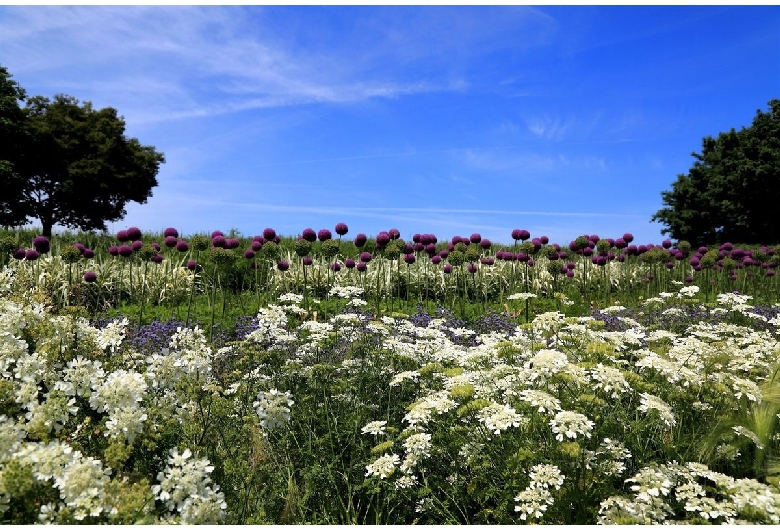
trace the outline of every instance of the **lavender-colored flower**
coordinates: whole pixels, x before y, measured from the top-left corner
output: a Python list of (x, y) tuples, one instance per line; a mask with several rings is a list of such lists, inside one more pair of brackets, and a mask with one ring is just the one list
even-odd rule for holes
[(97, 274), (93, 271), (89, 270), (84, 273), (83, 276), (84, 281), (88, 283), (94, 283), (97, 279)]
[(391, 239), (390, 233), (383, 231), (376, 235), (376, 241), (377, 247), (382, 248), (388, 244)]
[(239, 247), (240, 245), (240, 240), (237, 238), (227, 238), (225, 241), (225, 248), (230, 249), (234, 249)]
[(165, 238), (169, 237), (173, 237), (174, 239), (178, 238), (179, 234), (177, 229), (172, 227), (169, 227), (164, 229), (163, 235)]
[(244, 253), (244, 257), (247, 259), (251, 259), (250, 260), (255, 258), (255, 251), (251, 249), (247, 249)]
[(44, 236), (38, 236), (33, 239), (33, 246), (40, 254), (44, 254), (50, 252), (50, 242), (48, 238)]
[(305, 256), (302, 258), (302, 262), (304, 266), (310, 266), (313, 264), (313, 260), (311, 256)]
[(444, 249), (439, 252), (439, 256), (443, 259), (446, 259), (448, 256), (450, 251), (445, 249)]
[(473, 233), (469, 238), (470, 242), (475, 244), (479, 244), (481, 242), (482, 238), (480, 234), (478, 233)]
[(161, 247), (159, 243), (155, 242), (152, 242), (151, 245), (157, 252), (159, 252), (161, 251)]
[(186, 264), (186, 268), (190, 270), (190, 271), (194, 271), (197, 268), (198, 264), (196, 260), (192, 259), (189, 259)]
[(116, 237), (119, 242), (125, 242), (129, 241), (127, 230), (121, 230), (117, 232)]
[(358, 233), (355, 238), (354, 243), (357, 248), (361, 248), (366, 244), (367, 240), (367, 236), (362, 233)]
[(449, 264), (445, 264), (443, 267), (442, 271), (446, 274), (450, 274), (452, 271), (452, 266)]
[(492, 242), (488, 239), (482, 239), (479, 243), (481, 248), (486, 250), (490, 248), (492, 246)]
[(360, 262), (366, 263), (370, 262), (373, 256), (370, 252), (362, 252), (359, 256)]
[(405, 263), (409, 265), (413, 264), (416, 260), (416, 259), (414, 254), (405, 254), (403, 259)]
[(367, 266), (366, 262), (361, 262), (363, 261), (356, 263), (356, 267), (357, 271), (362, 272), (366, 272), (367, 268)]
[(215, 236), (212, 236), (212, 246), (218, 248), (226, 248), (227, 244), (227, 240), (224, 235), (219, 235), (219, 234)]
[(87, 259), (91, 259), (94, 258), (94, 254), (95, 254), (93, 249), (87, 248), (85, 247), (82, 253), (82, 256)]
[(130, 246), (132, 251), (136, 252), (140, 250), (144, 245), (142, 241), (138, 240), (134, 240), (131, 244)]
[(177, 237), (172, 235), (169, 235), (164, 237), (164, 245), (169, 248), (174, 248), (177, 244)]
[(433, 255), (432, 257), (431, 255), (431, 262), (435, 265), (436, 265), (440, 264), (442, 260), (441, 256), (437, 255)]
[(346, 260), (345, 258), (345, 266), (349, 269), (350, 269), (354, 268), (356, 264), (355, 260), (351, 258), (347, 258)]
[(108, 252), (110, 255), (115, 257), (119, 255), (119, 247), (114, 245), (113, 245), (108, 248)]
[(469, 263), (467, 266), (467, 269), (469, 273), (474, 274), (476, 273), (478, 269), (477, 265), (473, 263)]
[(549, 238), (546, 236), (544, 235), (539, 238), (539, 239), (542, 245), (545, 245), (549, 243)]
[(20, 260), (25, 259), (26, 253), (25, 249), (24, 248), (20, 248), (13, 252), (12, 257), (15, 259)]
[(187, 241), (185, 240), (178, 240), (175, 245), (176, 250), (180, 252), (187, 252), (189, 249), (189, 245)]
[(158, 264), (162, 262), (163, 260), (163, 256), (162, 254), (158, 252), (151, 258), (151, 261)]
[(530, 233), (528, 230), (518, 229), (514, 229), (512, 232), (512, 237), (515, 241), (520, 240), (524, 241), (530, 238)]
[(29, 261), (33, 261), (39, 259), (39, 252), (33, 249), (30, 249), (25, 252), (25, 259)]
[(137, 241), (141, 239), (142, 237), (142, 231), (137, 227), (132, 226), (134, 227), (129, 227), (127, 230), (127, 237), (132, 241)]
[(391, 228), (388, 232), (389, 235), (392, 240), (396, 240), (400, 238), (400, 232), (399, 230), (395, 228)]
[(224, 236), (224, 234), (223, 232), (219, 230), (214, 230), (210, 235), (210, 236), (212, 239), (218, 236)]
[(436, 252), (436, 245), (432, 243), (429, 243), (424, 245), (424, 250), (429, 256), (433, 256)]
[(667, 239), (662, 242), (662, 247), (665, 249), (670, 249), (672, 246), (672, 241), (668, 239)]
[(263, 232), (262, 237), (266, 240), (273, 240), (276, 236), (277, 235), (274, 229), (269, 227), (268, 227), (263, 230)]
[(283, 272), (288, 270), (290, 265), (289, 264), (286, 260), (279, 260), (277, 263), (277, 269)]
[(323, 228), (318, 232), (317, 237), (320, 241), (326, 241), (332, 239), (332, 233), (327, 229)]
[(335, 262), (330, 265), (330, 269), (335, 272), (339, 272), (341, 269), (341, 265), (339, 262)]
[(126, 245), (121, 245), (118, 249), (119, 255), (123, 257), (128, 257), (132, 255), (133, 254), (133, 250), (131, 246), (124, 244)]

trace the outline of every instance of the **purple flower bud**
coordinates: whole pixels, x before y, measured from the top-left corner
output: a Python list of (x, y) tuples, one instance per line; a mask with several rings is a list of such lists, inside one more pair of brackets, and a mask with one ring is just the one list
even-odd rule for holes
[(630, 244), (634, 239), (634, 236), (630, 233), (627, 233), (623, 234), (622, 238), (625, 242)]
[(367, 264), (366, 263), (361, 261), (356, 264), (356, 267), (357, 271), (362, 272), (366, 272), (367, 268)]
[(234, 249), (239, 247), (240, 245), (240, 240), (237, 238), (227, 238), (225, 241), (225, 248), (230, 249)]
[(390, 233), (383, 231), (376, 235), (376, 243), (377, 247), (382, 248), (388, 244), (391, 239)]
[(530, 232), (526, 230), (518, 229), (514, 229), (511, 234), (513, 239), (517, 241), (517, 240), (521, 240), (524, 241), (530, 238)]
[(449, 264), (445, 264), (442, 269), (445, 274), (450, 274), (452, 271), (452, 266)]
[(94, 283), (97, 279), (97, 274), (93, 271), (87, 271), (83, 274), (83, 278), (85, 282), (90, 283)]
[(355, 260), (351, 258), (347, 258), (345, 261), (345, 266), (349, 269), (350, 269), (354, 268), (356, 264)]
[(213, 239), (218, 236), (224, 236), (224, 234), (223, 232), (219, 230), (216, 230), (211, 233), (210, 237)]
[(194, 271), (197, 267), (198, 264), (196, 260), (192, 259), (189, 259), (186, 264), (186, 268), (190, 270), (190, 271)]
[(221, 235), (217, 235), (212, 237), (212, 244), (214, 247), (221, 248), (226, 248), (227, 244), (227, 239), (223, 236), (225, 235)]
[(481, 248), (482, 248), (486, 250), (490, 248), (492, 246), (492, 242), (488, 239), (482, 239), (479, 243)]
[(262, 246), (263, 246), (263, 242), (258, 240), (253, 240), (251, 243), (251, 249), (256, 252), (261, 250)]
[(392, 240), (396, 240), (400, 238), (400, 232), (399, 230), (395, 228), (391, 228), (388, 232), (389, 235)]
[(432, 243), (429, 243), (424, 245), (424, 250), (429, 256), (433, 256), (436, 252), (436, 245)]
[(478, 269), (477, 265), (473, 263), (469, 263), (467, 266), (467, 269), (469, 273), (474, 274), (476, 273)]
[(117, 232), (116, 237), (119, 242), (125, 242), (129, 241), (127, 230), (121, 230)]
[(359, 257), (360, 261), (361, 262), (366, 263), (370, 262), (373, 256), (370, 252), (362, 252)]
[(341, 222), (336, 224), (335, 228), (335, 232), (340, 236), (346, 235), (348, 232), (348, 227), (345, 223)]
[(480, 259), (480, 263), (484, 265), (490, 266), (494, 265), (495, 262), (493, 258), (489, 257), (484, 257)]
[(413, 235), (412, 240), (414, 243), (418, 243), (422, 241), (422, 235), (418, 233), (417, 233)]
[(185, 240), (179, 240), (178, 242), (177, 240), (175, 247), (177, 251), (182, 252), (187, 252), (189, 249), (189, 245), (187, 241)]
[(574, 271), (569, 269), (567, 269), (565, 274), (566, 274), (567, 277), (570, 278), (574, 277)]
[(410, 265), (414, 263), (416, 259), (414, 254), (405, 254), (403, 259), (405, 260), (403, 261), (409, 265)]
[(128, 257), (132, 255), (133, 251), (132, 247), (131, 246), (124, 244), (126, 245), (122, 245), (118, 248), (118, 252), (120, 256), (124, 257)]
[(113, 245), (109, 247), (108, 251), (111, 256), (115, 256), (115, 257), (119, 255), (119, 247)]
[(25, 259), (26, 253), (25, 249), (23, 248), (18, 248), (12, 255), (13, 259), (21, 260)]
[(302, 239), (312, 242), (316, 241), (317, 237), (316, 233), (313, 229), (309, 228), (305, 228), (307, 229), (304, 229), (301, 235)]
[(39, 252), (33, 249), (31, 249), (26, 251), (25, 255), (25, 259), (29, 261), (33, 261), (39, 259)]
[(255, 255), (255, 251), (251, 249), (247, 249), (244, 253), (244, 257), (247, 259), (254, 259)]
[(90, 259), (94, 257), (94, 250), (85, 247), (82, 253), (83, 257), (87, 259)]
[(276, 233), (274, 229), (269, 227), (263, 230), (263, 234), (262, 237), (266, 240), (272, 240), (276, 237)]
[(542, 245), (545, 245), (549, 243), (549, 238), (546, 236), (544, 235), (539, 238)]
[(49, 239), (44, 236), (38, 236), (34, 238), (33, 243), (34, 248), (41, 254), (49, 253), (50, 249), (50, 243)]
[(436, 265), (440, 264), (442, 260), (441, 256), (437, 255), (433, 255), (431, 258), (431, 262), (435, 265)]
[(672, 246), (672, 241), (668, 239), (667, 239), (662, 242), (662, 247), (665, 249), (670, 249)]
[(163, 235), (165, 238), (172, 237), (175, 239), (178, 238), (179, 234), (177, 229), (172, 227), (169, 227), (164, 230)]
[(309, 256), (305, 256), (302, 258), (302, 262), (304, 266), (309, 266), (313, 264), (313, 259)]
[(341, 269), (341, 265), (339, 262), (335, 262), (330, 265), (330, 269), (335, 272), (339, 272)]
[(357, 248), (362, 248), (365, 244), (367, 240), (367, 236), (362, 233), (358, 233), (355, 238), (354, 243)]
[(151, 261), (155, 263), (161, 263), (163, 260), (163, 255), (159, 253), (155, 254), (151, 259)]
[[(157, 252), (159, 252), (161, 251), (161, 247), (159, 243), (155, 242), (152, 242), (151, 245)], [(83, 255), (83, 250), (82, 253)]]
[(470, 242), (475, 244), (479, 244), (481, 242), (482, 238), (480, 234), (478, 233), (473, 233), (469, 238)]
[(277, 263), (277, 269), (283, 272), (288, 270), (290, 265), (289, 264), (286, 260), (279, 260)]
[(174, 248), (177, 244), (177, 240), (176, 236), (170, 235), (169, 235), (164, 238), (164, 245), (169, 248)]
[(521, 252), (519, 252), (515, 257), (516, 260), (522, 262), (528, 262), (530, 258), (528, 254)]
[(134, 240), (131, 245), (131, 250), (135, 252), (140, 250), (143, 246), (143, 242), (139, 240)]
[[(425, 250), (425, 246), (421, 243), (415, 243), (412, 247), (411, 251), (416, 252), (420, 252)], [(407, 244), (406, 247), (408, 248), (410, 245)], [(406, 252), (409, 253), (411, 252)]]
[(137, 227), (131, 227), (127, 229), (127, 237), (132, 241), (137, 241), (141, 239), (142, 238), (142, 234), (141, 230)]
[(317, 236), (320, 241), (325, 241), (331, 239), (332, 239), (332, 233), (327, 229), (322, 229), (318, 232)]

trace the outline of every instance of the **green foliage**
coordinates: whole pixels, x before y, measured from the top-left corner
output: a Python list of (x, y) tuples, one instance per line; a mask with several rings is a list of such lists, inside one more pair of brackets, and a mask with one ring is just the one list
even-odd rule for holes
[(758, 111), (750, 127), (718, 134), (716, 138), (708, 136), (703, 139), (702, 153), (692, 153), (695, 162), (687, 174), (679, 174), (670, 191), (661, 192), (665, 206), (651, 218), (667, 226), (661, 231), (677, 239), (684, 239), (701, 244), (720, 243), (726, 241), (738, 241), (742, 243), (764, 243), (776, 241), (780, 225), (780, 219), (774, 214), (780, 194), (780, 99), (770, 100), (768, 112)]

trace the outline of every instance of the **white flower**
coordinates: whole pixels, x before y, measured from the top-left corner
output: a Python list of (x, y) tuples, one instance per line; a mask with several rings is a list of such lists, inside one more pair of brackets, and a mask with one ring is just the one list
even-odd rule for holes
[(557, 490), (563, 485), (565, 477), (557, 466), (549, 464), (539, 464), (532, 467), (528, 475), (531, 481), (529, 488), (532, 489), (537, 489), (541, 488), (548, 489), (553, 488)]
[(539, 519), (543, 516), (549, 505), (553, 505), (553, 497), (548, 489), (540, 488), (534, 489), (528, 488), (517, 495), (514, 499), (518, 504), (514, 508), (516, 512), (520, 512), (520, 520), (526, 520), (529, 516), (535, 519)]
[(494, 434), (498, 435), (503, 430), (513, 427), (518, 427), (522, 424), (528, 423), (528, 419), (517, 413), (514, 408), (504, 404), (494, 403), (479, 410), (477, 414), (478, 419)]
[(557, 413), (554, 418), (548, 422), (556, 436), (556, 440), (563, 442), (564, 438), (575, 439), (579, 436), (583, 436), (590, 438), (594, 422), (588, 419), (585, 415), (575, 412), (562, 410)]
[(361, 429), (361, 433), (366, 434), (379, 435), (385, 433), (385, 426), (387, 423), (387, 421), (372, 421), (367, 424)]
[(515, 293), (507, 297), (508, 300), (527, 300), (531, 298), (536, 298), (537, 296), (536, 294), (532, 293), (524, 292), (520, 292), (522, 293)]
[(273, 429), (282, 426), (288, 422), (290, 418), (290, 408), (294, 403), (289, 392), (281, 393), (276, 389), (272, 389), (268, 392), (259, 392), (256, 400), (253, 405), (261, 421), (261, 425), (266, 429)]
[(403, 445), (407, 452), (417, 457), (426, 457), (430, 456), (430, 451), (432, 446), (431, 441), (431, 434), (422, 432), (411, 435), (403, 441)]
[(672, 411), (671, 407), (660, 398), (648, 393), (642, 393), (640, 396), (640, 404), (638, 409), (643, 412), (647, 412), (650, 410), (654, 410), (658, 411), (661, 420), (666, 426), (670, 428), (676, 425), (676, 420)]
[(400, 461), (398, 454), (392, 454), (386, 453), (371, 464), (366, 467), (367, 471), (365, 476), (378, 476), (383, 479), (392, 475)]

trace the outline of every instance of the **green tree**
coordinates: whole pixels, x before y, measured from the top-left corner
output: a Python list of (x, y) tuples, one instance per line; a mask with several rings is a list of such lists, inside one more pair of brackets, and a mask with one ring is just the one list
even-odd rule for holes
[[(25, 116), (20, 104), (26, 97), (25, 91), (12, 77), (6, 68), (0, 66), (0, 180), (3, 190), (0, 197), (18, 197), (23, 189), (23, 177), (17, 172), (25, 136), (24, 125)], [(25, 218), (21, 205), (17, 202), (0, 199), (0, 224), (15, 225), (15, 222), (7, 222), (11, 219)]]
[[(151, 146), (141, 145), (137, 139), (125, 137), (125, 123), (114, 108), (93, 109), (91, 102), (80, 103), (72, 96), (56, 95), (53, 100), (40, 96), (30, 97), (21, 111), (22, 119), (6, 133), (16, 150), (10, 153), (0, 153), (0, 157), (9, 185), (0, 196), (0, 224), (8, 226), (23, 225), (30, 219), (39, 219), (44, 235), (50, 236), (54, 224), (82, 230), (105, 230), (107, 221), (117, 221), (126, 215), (125, 206), (128, 202), (146, 203), (157, 183), (156, 176), (165, 157)], [(15, 103), (18, 109), (19, 94), (4, 68), (0, 74), (0, 112), (18, 117), (10, 98), (16, 97)]]
[(691, 154), (696, 160), (687, 174), (679, 174), (670, 191), (661, 192), (665, 206), (651, 218), (667, 226), (661, 232), (679, 240), (683, 239), (701, 244), (709, 244), (727, 241), (743, 243), (771, 243), (780, 239), (780, 219), (775, 212), (780, 202), (780, 99), (770, 100), (768, 112), (758, 111), (750, 127), (721, 133), (715, 138), (708, 136), (704, 138), (702, 152)]

